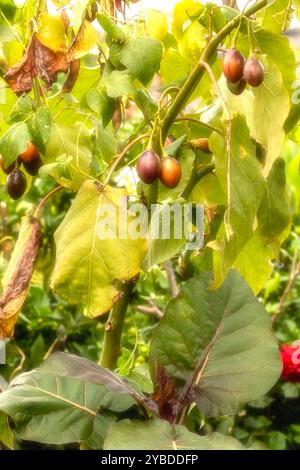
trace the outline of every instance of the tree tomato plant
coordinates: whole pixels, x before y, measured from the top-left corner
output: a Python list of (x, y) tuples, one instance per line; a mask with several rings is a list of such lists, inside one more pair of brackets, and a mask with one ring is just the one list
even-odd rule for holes
[[(175, 449), (225, 449), (243, 449), (240, 441), (218, 433), (204, 435), (188, 430), (187, 423), (195, 407), (204, 419), (238, 413), (242, 405), (267, 393), (281, 376), (280, 352), (268, 314), (256, 297), (272, 274), (272, 264), (288, 234), (291, 219), (285, 165), (280, 153), (287, 135), (293, 133), (300, 116), (300, 105), (291, 103), (297, 65), (292, 47), (284, 36), (288, 15), (277, 15), (276, 2), (257, 0), (241, 11), (236, 7), (190, 0), (177, 1), (169, 26), (165, 13), (156, 11), (130, 18), (130, 1), (54, 2), (57, 10), (48, 12), (46, 2), (27, 2), (21, 7), (9, 0), (0, 18), (1, 68), (0, 118), (1, 192), (26, 203), (27, 194), (46, 182), (53, 186), (22, 220), (17, 241), (2, 280), (0, 300), (0, 340), (11, 338), (34, 274), (37, 270), (54, 294), (103, 327), (104, 337), (99, 349), (99, 364), (63, 351), (49, 356), (38, 368), (16, 375), (0, 394), (0, 441), (7, 443), (12, 432), (17, 439), (55, 445), (75, 443), (91, 449)], [(134, 313), (141, 284), (158, 265), (167, 270), (171, 296), (163, 311), (153, 304), (140, 308), (156, 314), (143, 380), (136, 378), (134, 360), (126, 377), (119, 366), (123, 330), (128, 310)], [(54, 217), (47, 205), (59, 192), (73, 199), (54, 234), (55, 252), (50, 280), (35, 263), (42, 255), (41, 240), (46, 218)], [(132, 237), (132, 230), (143, 224), (137, 214), (136, 203), (147, 221), (145, 230)], [(173, 235), (182, 226), (192, 227), (188, 233)], [(201, 205), (204, 224), (197, 224)], [(171, 232), (165, 239), (153, 233)], [(188, 219), (184, 217), (186, 205), (191, 209)]]

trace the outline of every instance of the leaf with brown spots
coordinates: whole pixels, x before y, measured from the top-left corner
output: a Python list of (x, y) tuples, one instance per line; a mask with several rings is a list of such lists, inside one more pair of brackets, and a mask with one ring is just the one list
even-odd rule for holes
[(50, 88), (53, 82), (55, 82), (59, 72), (68, 72), (69, 65), (66, 52), (53, 51), (41, 43), (34, 34), (21, 61), (14, 66), (6, 73), (5, 78), (12, 90), (18, 94), (31, 91), (32, 85), (32, 79), (39, 76), (45, 83), (46, 88)]
[(24, 217), (22, 221), (18, 239), (16, 244), (7, 270), (2, 280), (3, 291), (0, 297), (0, 340), (11, 337), (14, 331), (14, 326), (17, 320), (18, 316), (26, 297), (34, 269), (41, 240), (40, 223), (36, 218), (30, 217)]

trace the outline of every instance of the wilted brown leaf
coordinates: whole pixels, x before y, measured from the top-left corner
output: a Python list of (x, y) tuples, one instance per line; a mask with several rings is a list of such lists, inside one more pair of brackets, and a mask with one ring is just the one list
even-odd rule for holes
[(41, 240), (40, 223), (36, 218), (30, 217), (24, 217), (21, 226), (19, 236), (8, 267), (2, 281), (3, 291), (0, 297), (0, 340), (8, 338), (12, 336), (14, 331), (14, 326), (17, 320), (21, 308), (25, 300), (35, 265)]
[(21, 61), (10, 69), (5, 75), (5, 79), (12, 89), (15, 92), (19, 94), (30, 91), (32, 86), (32, 80), (34, 77), (38, 77), (44, 80), (47, 89), (49, 88), (56, 79), (58, 72), (68, 72), (69, 65), (66, 52), (54, 52), (46, 46), (41, 43), (34, 34)]

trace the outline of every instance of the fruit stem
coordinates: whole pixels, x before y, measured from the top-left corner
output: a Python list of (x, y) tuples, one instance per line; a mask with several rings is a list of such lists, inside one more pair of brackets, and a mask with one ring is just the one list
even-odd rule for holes
[(34, 213), (34, 217), (37, 218), (41, 215), (40, 214), (41, 210), (46, 203), (51, 199), (53, 195), (62, 190), (66, 188), (63, 188), (65, 187), (59, 186), (49, 192), (41, 201), (38, 205)]
[(110, 181), (115, 171), (119, 165), (125, 157), (128, 151), (137, 143), (149, 137), (149, 133), (147, 133), (139, 136), (128, 143), (123, 149), (117, 157), (111, 166), (109, 170), (105, 180), (102, 186), (106, 186)]
[(239, 23), (242, 16), (249, 17), (264, 7), (268, 5), (268, 0), (260, 0), (250, 7), (243, 13), (239, 14), (234, 18), (211, 39), (206, 46), (199, 61), (196, 65), (191, 73), (186, 80), (169, 109), (162, 123), (162, 140), (165, 141), (171, 126), (186, 104), (189, 98), (203, 76), (206, 70), (202, 63), (210, 63), (220, 44), (227, 35), (236, 28)]
[(113, 370), (115, 369), (121, 350), (121, 340), (123, 327), (131, 293), (135, 284), (133, 280), (129, 282), (123, 282), (121, 285), (121, 293), (122, 297), (119, 299), (111, 310), (107, 321), (105, 327), (103, 346), (99, 363), (103, 367)]
[(197, 183), (208, 174), (214, 171), (215, 167), (216, 166), (212, 163), (199, 172), (196, 168), (193, 169), (191, 177), (188, 182), (186, 186), (180, 195), (182, 197), (187, 201), (189, 197)]

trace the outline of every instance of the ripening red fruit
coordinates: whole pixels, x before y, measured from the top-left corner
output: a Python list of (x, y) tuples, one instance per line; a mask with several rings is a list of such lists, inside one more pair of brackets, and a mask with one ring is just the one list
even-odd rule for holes
[(22, 173), (19, 169), (15, 169), (11, 174), (10, 173), (7, 179), (7, 190), (12, 199), (16, 200), (20, 198), (25, 192), (26, 191), (27, 183), (26, 178), (23, 172)]
[(237, 83), (242, 79), (243, 75), (245, 60), (242, 54), (236, 49), (230, 49), (225, 53), (222, 64), (222, 69), (224, 74), (228, 81), (232, 83)]
[(39, 155), (39, 157), (29, 162), (23, 162), (23, 166), (27, 173), (32, 176), (36, 176), (37, 175), (39, 170), (43, 163), (40, 157)]
[(262, 64), (256, 59), (252, 57), (247, 60), (244, 67), (244, 78), (248, 84), (252, 86), (253, 87), (257, 87), (261, 85), (264, 79), (264, 68)]
[(19, 155), (20, 160), (23, 162), (30, 162), (38, 158), (39, 156), (39, 152), (36, 146), (31, 142), (30, 141), (27, 145), (27, 149)]
[(161, 168), (161, 162), (159, 156), (152, 150), (146, 150), (138, 159), (136, 168), (139, 177), (143, 182), (147, 184), (151, 184), (159, 177)]
[(243, 93), (247, 85), (247, 84), (246, 80), (242, 78), (239, 82), (235, 83), (233, 83), (227, 80), (227, 86), (230, 92), (235, 95), (239, 95)]
[(181, 179), (182, 173), (181, 166), (179, 162), (175, 159), (172, 157), (168, 156), (163, 160), (161, 164), (160, 181), (167, 187), (171, 189), (175, 188), (179, 183)]
[(300, 383), (300, 350), (299, 345), (293, 345), (283, 344), (280, 349), (281, 356), (283, 368), (282, 373), (282, 378), (287, 381), (296, 383)]
[(9, 174), (15, 169), (15, 162), (14, 162), (10, 165), (7, 167), (5, 167), (5, 163), (3, 158), (1, 154), (0, 156), (0, 167), (4, 173), (8, 175)]

